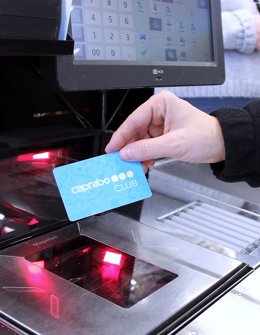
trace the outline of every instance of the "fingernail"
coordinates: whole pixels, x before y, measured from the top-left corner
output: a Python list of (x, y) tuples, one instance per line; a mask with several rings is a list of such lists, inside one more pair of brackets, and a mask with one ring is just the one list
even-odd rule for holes
[(120, 157), (125, 160), (127, 160), (131, 159), (131, 149), (127, 147), (120, 150)]

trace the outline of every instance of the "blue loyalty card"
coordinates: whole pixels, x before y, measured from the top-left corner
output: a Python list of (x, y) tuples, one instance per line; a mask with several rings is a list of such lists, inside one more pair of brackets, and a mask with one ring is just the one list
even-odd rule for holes
[(73, 163), (55, 168), (53, 172), (65, 208), (70, 221), (74, 221), (99, 213), (141, 200), (150, 197), (152, 193), (141, 165), (140, 162), (128, 162), (121, 159), (118, 152), (115, 152)]

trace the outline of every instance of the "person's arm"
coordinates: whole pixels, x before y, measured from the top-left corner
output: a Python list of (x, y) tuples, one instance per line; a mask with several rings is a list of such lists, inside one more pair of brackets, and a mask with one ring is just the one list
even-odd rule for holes
[(257, 12), (257, 8), (255, 2), (254, 4), (254, 0), (221, 0), (221, 10), (223, 11), (227, 11), (231, 12), (242, 8), (246, 9), (252, 13), (252, 14), (256, 14)]
[(212, 113), (218, 120), (221, 126), (225, 147), (225, 160), (211, 165), (214, 175), (219, 179), (227, 182), (244, 181), (254, 187), (260, 187), (260, 100), (255, 101), (250, 103), (242, 109), (222, 108)]
[(119, 151), (122, 159), (130, 161), (142, 161), (145, 171), (154, 164), (154, 159), (167, 157), (189, 162), (202, 163), (210, 163), (216, 177), (224, 181), (232, 182), (239, 181), (245, 181), (252, 186), (260, 186), (260, 99), (247, 105), (244, 109), (219, 109), (210, 116), (168, 91), (162, 91), (150, 98), (133, 112), (114, 133), (105, 150), (107, 152)]
[(257, 15), (254, 15), (255, 24), (256, 28), (256, 48), (259, 52), (260, 48), (260, 14), (255, 14)]
[(248, 9), (242, 8), (231, 12), (226, 11), (222, 13), (222, 24), (223, 38), (224, 48), (227, 50), (236, 50), (243, 53), (250, 53), (254, 51), (257, 47), (259, 42), (259, 30), (258, 21), (260, 21), (260, 14), (252, 14)]

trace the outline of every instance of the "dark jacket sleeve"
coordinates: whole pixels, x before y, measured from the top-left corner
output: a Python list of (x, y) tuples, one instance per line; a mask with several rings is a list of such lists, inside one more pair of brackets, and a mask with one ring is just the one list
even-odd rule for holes
[(215, 176), (219, 179), (228, 182), (244, 181), (254, 187), (260, 187), (260, 100), (255, 100), (246, 105), (243, 109), (222, 108), (215, 111), (212, 114), (218, 119), (221, 126), (224, 138), (226, 157), (225, 161), (210, 165)]

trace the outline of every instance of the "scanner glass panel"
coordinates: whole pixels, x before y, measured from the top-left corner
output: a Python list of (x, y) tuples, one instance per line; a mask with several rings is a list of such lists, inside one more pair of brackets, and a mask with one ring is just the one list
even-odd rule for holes
[(61, 277), (118, 305), (125, 308), (129, 308), (168, 283), (179, 276), (154, 265), (89, 238), (81, 236), (56, 245), (50, 248), (42, 250), (26, 257), (26, 259), (43, 268)]

